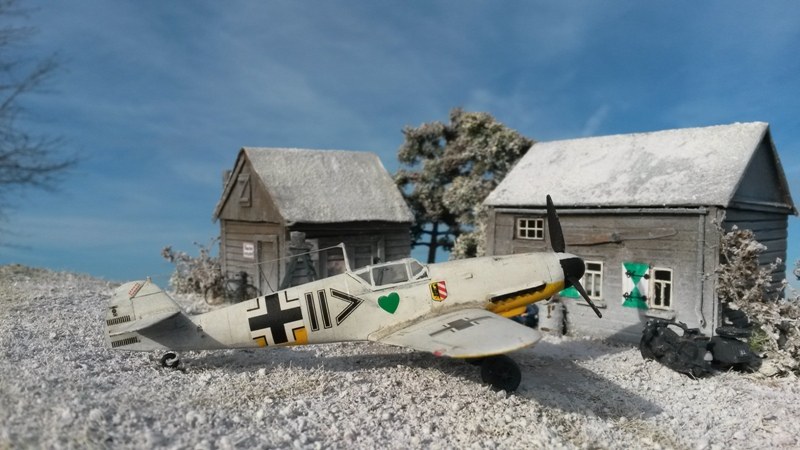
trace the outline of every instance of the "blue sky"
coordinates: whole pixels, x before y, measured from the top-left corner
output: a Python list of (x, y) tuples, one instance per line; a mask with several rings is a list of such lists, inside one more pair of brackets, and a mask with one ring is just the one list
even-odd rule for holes
[[(768, 121), (795, 199), (800, 199), (800, 3), (793, 1), (748, 2), (534, 1), (125, 1), (75, 0), (59, 2), (21, 0), (37, 9), (26, 22), (40, 29), (27, 48), (30, 56), (58, 53), (64, 64), (43, 93), (24, 98), (29, 128), (65, 138), (65, 151), (79, 153), (84, 160), (55, 192), (29, 191), (17, 199), (2, 229), (14, 247), (0, 247), (0, 263), (17, 263), (89, 273), (117, 280), (169, 274), (170, 266), (158, 255), (164, 245), (193, 251), (193, 242), (208, 242), (219, 230), (210, 219), (221, 190), (221, 171), (232, 166), (239, 147), (260, 146), (363, 150), (379, 154), (390, 173), (396, 171), (402, 126), (447, 119), (451, 107), (487, 112), (532, 139), (549, 140), (751, 121)], [(790, 219), (789, 261), (799, 259), (797, 218)]]

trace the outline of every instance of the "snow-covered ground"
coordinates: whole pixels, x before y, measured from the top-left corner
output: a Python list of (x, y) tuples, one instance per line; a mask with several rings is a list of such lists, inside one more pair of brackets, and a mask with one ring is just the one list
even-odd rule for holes
[[(183, 354), (183, 370), (162, 369), (153, 360), (161, 355), (113, 351), (104, 345), (104, 308), (113, 286), (107, 282), (80, 275), (0, 265), (0, 448), (513, 448), (800, 448), (800, 386), (796, 380), (761, 380), (732, 372), (696, 381), (650, 361), (643, 361), (636, 349), (586, 339), (548, 337), (536, 347), (512, 354), (523, 369), (523, 383), (515, 394), (495, 392), (481, 383), (478, 368), (463, 362), (367, 343), (352, 343), (267, 350), (199, 352)], [(177, 299), (191, 309), (190, 299)]]

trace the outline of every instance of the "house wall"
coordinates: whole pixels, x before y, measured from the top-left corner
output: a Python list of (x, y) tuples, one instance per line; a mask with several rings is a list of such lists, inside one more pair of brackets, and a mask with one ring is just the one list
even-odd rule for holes
[(728, 232), (736, 225), (739, 229), (748, 229), (753, 231), (757, 240), (767, 248), (760, 256), (760, 267), (767, 268), (780, 258), (780, 263), (772, 270), (773, 290), (779, 291), (785, 277), (787, 241), (788, 215), (794, 213), (791, 197), (771, 140), (767, 135), (756, 149), (726, 211), (724, 226)]
[(283, 256), (284, 238), (284, 227), (278, 224), (263, 222), (251, 222), (221, 219), (221, 240), (220, 254), (222, 258), (222, 268), (224, 276), (229, 279), (233, 278), (242, 271), (247, 272), (249, 281), (263, 293), (272, 290), (277, 290), (277, 285), (282, 276), (281, 266), (275, 261)]
[(267, 190), (258, 176), (253, 172), (249, 162), (245, 158), (240, 171), (233, 170), (236, 180), (229, 180), (228, 183), (235, 183), (231, 188), (228, 197), (225, 201), (219, 215), (219, 219), (224, 219), (243, 222), (259, 223), (259, 222), (280, 224), (284, 221), (275, 204), (269, 196)]
[(411, 247), (410, 230), (410, 224), (406, 223), (374, 222), (357, 222), (353, 223), (331, 224), (297, 224), (292, 227), (292, 231), (301, 231), (306, 233), (306, 239), (318, 239), (320, 248), (325, 248), (344, 243), (348, 254), (350, 268), (355, 269), (373, 263), (376, 258), (383, 262), (409, 257)]
[[(716, 214), (715, 210), (701, 209), (633, 211), (617, 210), (613, 212), (576, 210), (559, 212), (568, 251), (582, 257), (585, 261), (602, 263), (602, 297), (597, 303), (605, 317), (599, 320), (583, 300), (561, 297), (567, 312), (568, 331), (629, 342), (638, 342), (645, 322), (652, 316), (678, 320), (709, 334), (716, 321), (716, 310), (710, 296), (713, 291), (713, 279), (707, 279), (704, 274), (713, 272), (716, 262), (716, 248), (706, 246), (706, 242), (715, 242), (709, 214)], [(672, 270), (672, 310), (643, 309), (627, 306), (623, 295), (625, 280), (623, 263), (641, 263), (647, 266)], [(488, 229), (490, 254), (506, 254), (548, 250), (549, 238), (545, 232), (546, 240), (528, 240), (516, 238), (516, 218), (531, 217), (545, 218), (544, 210), (497, 210), (492, 213), (494, 219)]]
[[(410, 243), (409, 224), (384, 223), (378, 222), (334, 224), (295, 224), (288, 228), (276, 223), (221, 220), (221, 249), (223, 272), (227, 278), (232, 278), (242, 271), (247, 272), (251, 283), (263, 293), (276, 291), (286, 274), (288, 262), (290, 237), (292, 230), (306, 233), (306, 240), (315, 242), (317, 249), (326, 249), (344, 242), (351, 268), (355, 269), (374, 262), (375, 257), (385, 261), (401, 259), (410, 256)], [(311, 256), (318, 277), (326, 277), (345, 267), (343, 263), (336, 265), (334, 260), (341, 260), (339, 250), (328, 250)], [(301, 263), (298, 270), (293, 275), (293, 285), (309, 281)], [(249, 245), (252, 253), (245, 250)], [(330, 258), (333, 265), (328, 264)]]

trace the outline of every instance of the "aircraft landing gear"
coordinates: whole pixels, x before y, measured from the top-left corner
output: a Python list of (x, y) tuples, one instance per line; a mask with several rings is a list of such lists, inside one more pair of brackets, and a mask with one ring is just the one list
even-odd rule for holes
[(176, 352), (166, 352), (160, 359), (160, 363), (162, 367), (167, 368), (177, 369), (180, 363), (180, 358)]
[(521, 381), (521, 372), (518, 364), (509, 357), (505, 355), (497, 355), (484, 358), (481, 361), (481, 372), (482, 380), (498, 390), (504, 390), (511, 393), (517, 389)]

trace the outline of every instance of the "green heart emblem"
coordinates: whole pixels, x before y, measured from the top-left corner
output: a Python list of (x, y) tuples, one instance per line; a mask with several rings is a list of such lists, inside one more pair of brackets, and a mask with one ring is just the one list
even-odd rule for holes
[(378, 301), (378, 305), (384, 310), (392, 314), (394, 314), (397, 309), (399, 305), (400, 297), (396, 292), (393, 292), (388, 295), (379, 297)]

